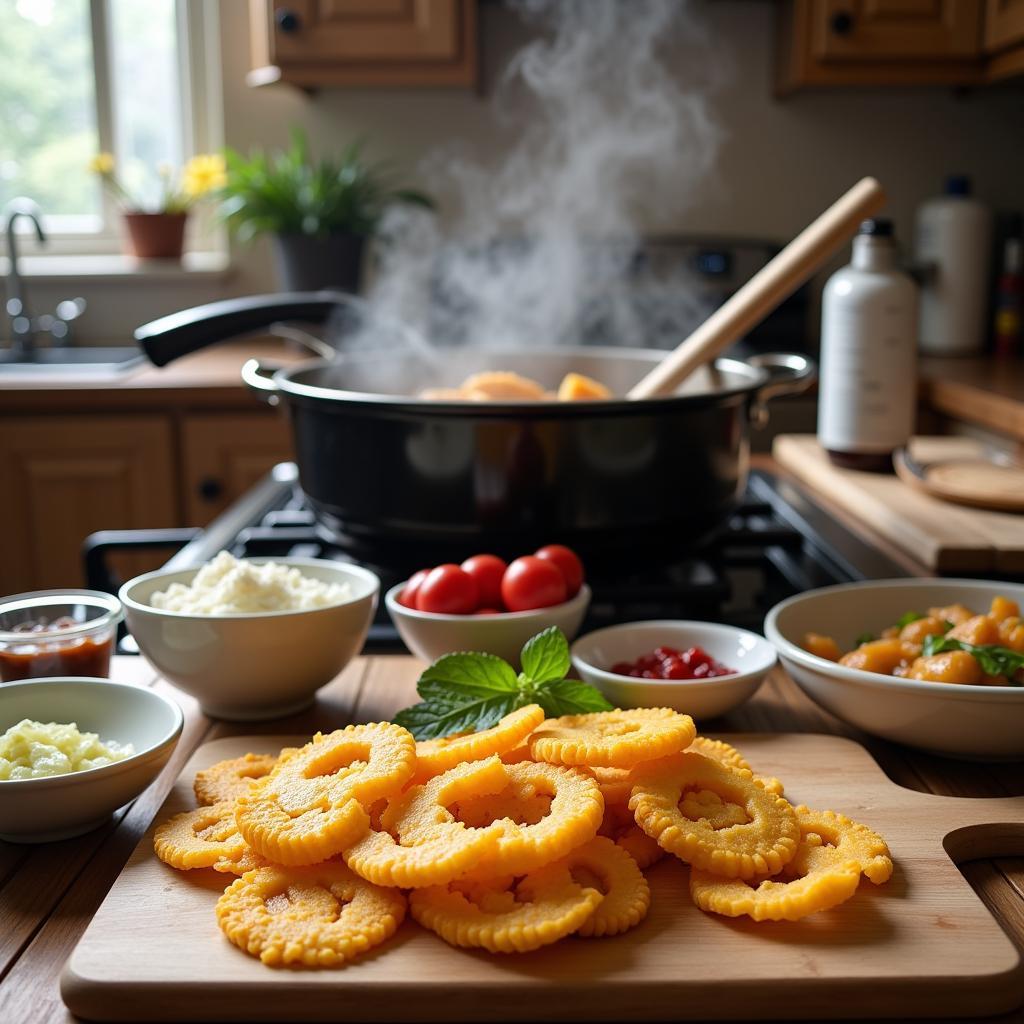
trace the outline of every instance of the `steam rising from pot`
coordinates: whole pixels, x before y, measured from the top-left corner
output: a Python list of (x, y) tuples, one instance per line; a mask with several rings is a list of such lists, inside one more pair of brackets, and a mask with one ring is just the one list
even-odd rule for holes
[(433, 341), (502, 347), (592, 341), (600, 323), (602, 341), (670, 347), (699, 314), (690, 284), (678, 271), (644, 275), (643, 322), (636, 289), (628, 286), (641, 224), (652, 235), (688, 206), (691, 183), (711, 170), (720, 138), (707, 99), (723, 76), (719, 55), (713, 53), (707, 31), (688, 0), (517, 0), (513, 6), (540, 34), (512, 58), (491, 100), (493, 114), (509, 139), (506, 148), (491, 166), (452, 146), (432, 153), (424, 167), (426, 183), (451, 215), (444, 229), (434, 217), (408, 208), (393, 209), (385, 224), (381, 259), (368, 297), (373, 308), (392, 319), (412, 324)]

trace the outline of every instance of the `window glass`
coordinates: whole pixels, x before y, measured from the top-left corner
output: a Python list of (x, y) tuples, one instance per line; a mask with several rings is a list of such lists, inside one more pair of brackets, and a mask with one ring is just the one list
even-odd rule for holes
[(100, 226), (101, 198), (99, 183), (86, 167), (98, 148), (89, 0), (0, 0), (0, 144), (0, 206), (15, 196), (26, 195), (36, 200), (48, 217), (55, 217), (64, 224), (53, 222), (48, 226), (74, 230), (96, 230)]
[(155, 208), (159, 203), (162, 189), (161, 170), (178, 172), (183, 161), (183, 130), (175, 7), (175, 0), (108, 0), (111, 88), (116, 161), (121, 182), (142, 208)]

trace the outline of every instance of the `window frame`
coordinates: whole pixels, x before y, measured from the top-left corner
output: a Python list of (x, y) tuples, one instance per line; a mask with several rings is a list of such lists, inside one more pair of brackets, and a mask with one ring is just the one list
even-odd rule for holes
[[(179, 131), (185, 160), (197, 153), (221, 150), (224, 139), (218, 4), (198, 0), (174, 0), (178, 42), (178, 71), (181, 94)], [(99, 218), (89, 214), (44, 216), (43, 224), (48, 242), (40, 244), (26, 222), (17, 225), (20, 254), (33, 257), (97, 256), (123, 252), (121, 209), (106, 188), (101, 190), (102, 213)], [(97, 135), (100, 152), (114, 152), (114, 96), (111, 77), (109, 0), (89, 0)], [(188, 244), (191, 252), (226, 252), (226, 232), (214, 224), (212, 218), (201, 213), (192, 217)], [(6, 252), (6, 244), (0, 239), (0, 250)]]

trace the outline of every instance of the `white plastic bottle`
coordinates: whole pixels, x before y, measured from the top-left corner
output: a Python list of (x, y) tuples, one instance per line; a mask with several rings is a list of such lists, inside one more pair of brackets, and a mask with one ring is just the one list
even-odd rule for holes
[(825, 286), (822, 303), (821, 362), (817, 437), (833, 462), (844, 467), (880, 471), (892, 471), (891, 452), (908, 441), (912, 433), (916, 412), (917, 289), (910, 277), (898, 269), (892, 223), (885, 219), (865, 220), (853, 242), (851, 263), (832, 275)]
[(916, 221), (914, 261), (924, 275), (920, 307), (920, 346), (923, 353), (943, 356), (966, 355), (982, 351), (987, 329), (987, 294), (992, 228), (992, 218), (988, 208), (972, 197), (969, 178), (952, 175), (946, 182), (944, 195), (927, 201), (918, 208)]

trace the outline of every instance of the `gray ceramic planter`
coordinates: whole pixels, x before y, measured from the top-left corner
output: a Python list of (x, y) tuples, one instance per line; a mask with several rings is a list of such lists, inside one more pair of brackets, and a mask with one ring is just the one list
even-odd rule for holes
[(366, 237), (346, 233), (322, 237), (297, 234), (273, 236), (273, 247), (276, 273), (282, 289), (289, 292), (334, 289), (357, 293), (361, 283), (361, 270)]

